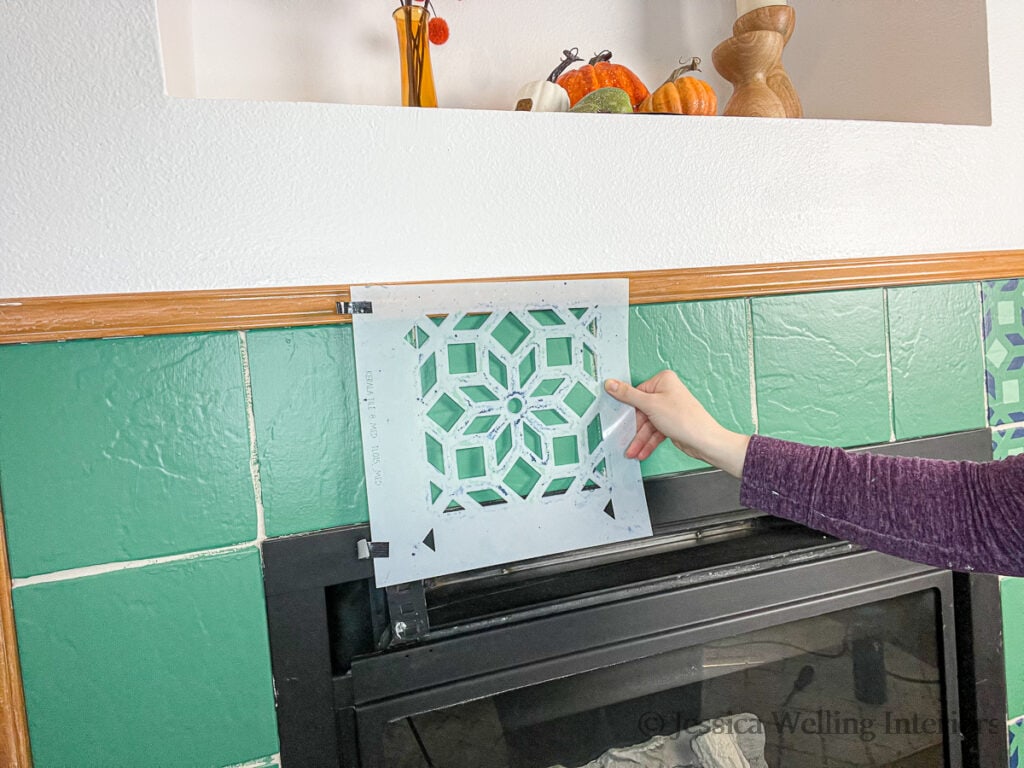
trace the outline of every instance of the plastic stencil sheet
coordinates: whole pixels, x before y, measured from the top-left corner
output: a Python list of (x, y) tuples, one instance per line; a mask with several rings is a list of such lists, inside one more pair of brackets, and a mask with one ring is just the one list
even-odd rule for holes
[(353, 318), (363, 449), (377, 585), (384, 586), (651, 535), (651, 527), (638, 463), (623, 456), (635, 430), (635, 413), (603, 392), (604, 378), (628, 379), (628, 282), (622, 279), (391, 286), (353, 286), (350, 298), (359, 304)]

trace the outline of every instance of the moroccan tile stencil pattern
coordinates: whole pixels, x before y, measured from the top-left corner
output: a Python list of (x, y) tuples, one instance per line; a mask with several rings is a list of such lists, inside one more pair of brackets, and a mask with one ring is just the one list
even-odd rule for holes
[[(433, 474), (429, 483), (430, 504), (437, 510), (451, 511), (464, 509), (468, 498), (483, 506), (503, 504), (515, 496), (525, 499), (562, 494), (575, 489), (594, 490), (604, 485), (607, 473), (601, 421), (596, 405), (599, 388), (595, 345), (600, 323), (593, 308), (581, 307), (563, 315), (553, 309), (527, 311), (524, 315), (497, 312), (426, 318), (414, 325), (404, 340), (420, 351), (420, 423), (425, 425), (425, 450)], [(582, 361), (582, 377), (572, 361)]]
[(499, 284), (353, 288), (353, 299), (372, 303), (372, 311), (353, 318), (371, 529), (375, 540), (388, 543), (389, 556), (374, 560), (378, 584), (391, 584), (648, 535), (650, 528), (638, 463), (624, 459), (624, 450), (635, 429), (632, 411), (603, 393), (603, 378), (628, 379), (626, 281), (582, 281)]

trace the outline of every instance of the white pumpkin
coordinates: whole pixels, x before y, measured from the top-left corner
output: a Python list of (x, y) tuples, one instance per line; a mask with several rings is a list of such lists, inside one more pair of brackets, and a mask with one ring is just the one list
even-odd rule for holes
[(564, 58), (546, 80), (528, 82), (520, 88), (516, 95), (516, 111), (561, 112), (569, 111), (570, 103), (567, 91), (555, 82), (560, 75), (573, 63), (583, 61), (578, 55), (578, 48), (563, 51)]
[(561, 86), (551, 81), (533, 81), (522, 86), (516, 95), (516, 111), (562, 112), (569, 111), (570, 101), (567, 91)]

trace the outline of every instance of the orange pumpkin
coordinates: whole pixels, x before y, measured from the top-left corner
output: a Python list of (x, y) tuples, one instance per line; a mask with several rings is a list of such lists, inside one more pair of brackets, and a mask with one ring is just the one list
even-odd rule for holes
[(674, 70), (669, 79), (646, 98), (637, 108), (636, 112), (693, 115), (715, 115), (717, 111), (717, 94), (707, 82), (691, 76), (685, 76), (688, 72), (699, 71), (700, 59), (695, 57), (690, 62)]
[(606, 50), (592, 58), (587, 65), (563, 74), (555, 81), (566, 90), (570, 98), (570, 107), (575, 105), (578, 101), (591, 92), (603, 87), (619, 87), (628, 94), (634, 109), (649, 95), (649, 91), (637, 75), (623, 65), (611, 63), (612, 52)]

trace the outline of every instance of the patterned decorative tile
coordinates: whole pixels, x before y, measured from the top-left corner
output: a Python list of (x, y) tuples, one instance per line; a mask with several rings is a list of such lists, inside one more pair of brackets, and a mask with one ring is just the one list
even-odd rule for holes
[(1024, 427), (1011, 427), (1011, 428), (1000, 430), (993, 430), (993, 458), (1000, 459), (1024, 453)]
[[(748, 433), (753, 431), (750, 386), (750, 371), (745, 300), (723, 300), (631, 306), (629, 320), (629, 347), (631, 374), (635, 384), (666, 368), (675, 370), (695, 395), (722, 424), (730, 429)], [(641, 466), (642, 474), (648, 477), (704, 468), (709, 465), (687, 456), (666, 441)]]
[(849, 447), (888, 442), (890, 438), (890, 402), (887, 379), (885, 316), (882, 289), (867, 289), (753, 299), (754, 363), (759, 429), (763, 434), (789, 440)]
[(989, 399), (989, 423), (993, 426), (1018, 423), (1024, 423), (1024, 278), (1001, 281), (991, 281), (983, 283), (983, 324), (986, 364), (986, 382)]
[(1009, 764), (1009, 768), (1022, 768), (1024, 765), (1024, 717), (1020, 717), (1008, 723)]
[(980, 307), (979, 284), (961, 283), (895, 288), (887, 290), (895, 436), (899, 440), (956, 432), (986, 426), (983, 377), (984, 365), (978, 321)]

